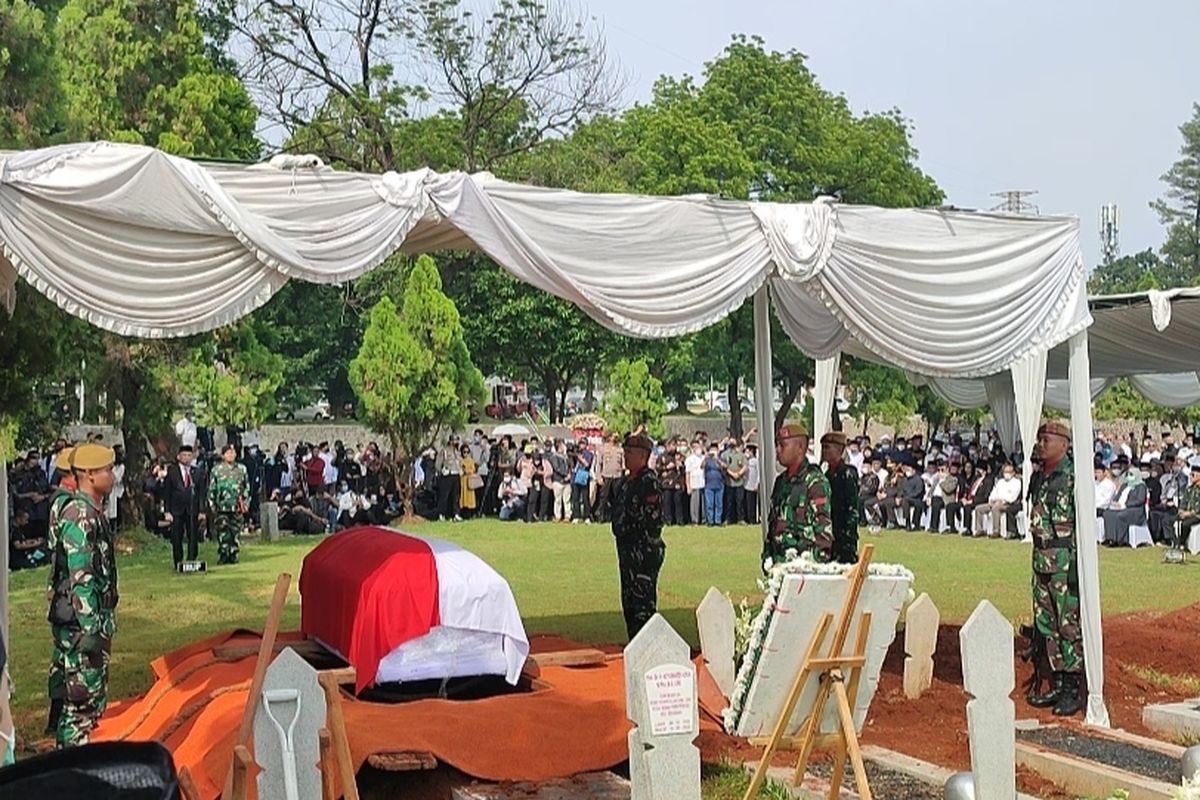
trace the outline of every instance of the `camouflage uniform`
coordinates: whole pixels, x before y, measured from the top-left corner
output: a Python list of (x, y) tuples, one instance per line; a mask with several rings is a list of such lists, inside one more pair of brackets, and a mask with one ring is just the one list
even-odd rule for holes
[[(57, 732), (57, 722), (61, 715), (61, 708), (66, 696), (65, 675), (65, 668), (59, 647), (53, 647), (48, 676), (48, 696), (51, 702), (50, 718), (47, 733)], [(56, 549), (58, 538), (58, 528), (61, 522), (61, 510), (74, 495), (74, 491), (61, 484), (54, 490), (50, 500), (49, 523), (46, 548), (53, 560), (56, 556)], [(53, 598), (55, 589), (54, 585), (56, 571), (52, 569), (49, 576), (47, 588), (47, 598)]]
[(664, 561), (665, 545), (661, 537), (663, 524), (660, 480), (656, 473), (648, 468), (636, 475), (631, 475), (622, 482), (612, 512), (612, 531), (615, 538), (620, 573), (622, 606), (628, 635), (631, 640), (656, 612), (658, 575)]
[(219, 564), (236, 564), (239, 550), (238, 538), (242, 528), (242, 518), (248, 497), (248, 474), (245, 466), (239, 463), (227, 464), (222, 461), (212, 469), (209, 482), (209, 497), (211, 510), (215, 515), (214, 525), (218, 544)]
[(1076, 557), (1074, 472), (1070, 458), (1064, 457), (1049, 474), (1039, 471), (1033, 475), (1030, 488), (1031, 511), (1030, 528), (1033, 540), (1032, 562), (1033, 576), (1032, 584), (1035, 627), (1046, 638), (1048, 659), (1053, 672), (1079, 674), (1082, 669), (1082, 639)]
[(107, 705), (107, 673), (118, 598), (114, 540), (104, 512), (89, 495), (76, 493), (61, 503), (56, 538), (49, 618), (55, 651), (53, 663), (61, 664), (64, 677), (65, 701), (57, 732), (58, 747), (84, 745)]
[(832, 547), (832, 560), (841, 563), (857, 563), (859, 478), (857, 470), (851, 465), (843, 461), (827, 475), (830, 488), (829, 500), (833, 542)]
[(795, 550), (795, 557), (808, 551), (817, 562), (829, 562), (833, 554), (833, 539), (829, 507), (830, 483), (819, 467), (808, 461), (794, 473), (785, 472), (776, 477), (771, 497), (771, 508), (763, 554), (764, 571), (769, 567), (768, 562), (781, 563), (788, 560), (788, 550)]

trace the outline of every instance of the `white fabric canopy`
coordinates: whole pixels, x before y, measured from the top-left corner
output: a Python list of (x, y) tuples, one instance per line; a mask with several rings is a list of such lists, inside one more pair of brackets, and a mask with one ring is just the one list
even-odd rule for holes
[[(65, 308), (108, 330), (145, 337), (180, 336), (221, 326), (262, 304), (289, 279), (340, 283), (362, 274), (399, 249), (411, 252), (448, 248), (480, 248), (518, 278), (571, 301), (611, 329), (636, 336), (665, 337), (701, 329), (731, 312), (769, 279), (780, 319), (798, 347), (817, 358), (829, 357), (847, 338), (894, 364), (931, 376), (992, 375), (1086, 327), (1090, 319), (1081, 299), (1084, 275), (1075, 218), (856, 207), (824, 203), (786, 205), (624, 195), (594, 195), (508, 183), (483, 175), (411, 173), (376, 176), (316, 169), (203, 165), (140, 146), (93, 142), (0, 156), (0, 236), (5, 256), (23, 277)], [(12, 287), (14, 271), (0, 267), (0, 292)]]

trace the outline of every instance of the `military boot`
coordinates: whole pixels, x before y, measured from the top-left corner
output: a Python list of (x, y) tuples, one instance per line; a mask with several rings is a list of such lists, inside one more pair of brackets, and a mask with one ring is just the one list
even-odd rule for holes
[(1029, 705), (1038, 708), (1048, 708), (1056, 705), (1061, 697), (1064, 686), (1065, 673), (1056, 671), (1052, 675), (1051, 684), (1050, 688), (1043, 694), (1034, 694), (1031, 690), (1027, 695), (1027, 701)]
[(1057, 716), (1073, 716), (1083, 709), (1084, 704), (1080, 689), (1080, 676), (1076, 673), (1063, 673), (1062, 690), (1052, 712)]

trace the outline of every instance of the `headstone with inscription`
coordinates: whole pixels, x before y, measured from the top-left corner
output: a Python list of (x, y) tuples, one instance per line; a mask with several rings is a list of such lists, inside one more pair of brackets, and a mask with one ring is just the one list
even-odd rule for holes
[(699, 732), (699, 723), (695, 668), (690, 659), (690, 650), (687, 644), (661, 615), (656, 614), (629, 643), (624, 652), (627, 717), (635, 724), (629, 735), (630, 758), (631, 800), (700, 800), (700, 754), (693, 742)]

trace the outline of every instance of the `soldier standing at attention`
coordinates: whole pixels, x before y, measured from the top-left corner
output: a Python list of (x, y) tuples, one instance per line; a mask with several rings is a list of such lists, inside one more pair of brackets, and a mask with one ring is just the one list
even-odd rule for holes
[(809, 434), (802, 425), (792, 424), (779, 429), (776, 440), (777, 458), (784, 471), (775, 478), (771, 499), (771, 507), (763, 555), (764, 573), (773, 565), (794, 559), (808, 551), (817, 562), (829, 562), (832, 557), (833, 542), (829, 506), (830, 484), (818, 466), (808, 461)]
[(620, 575), (622, 605), (628, 636), (631, 640), (656, 612), (658, 576), (665, 557), (665, 545), (661, 537), (663, 524), (660, 480), (656, 473), (647, 466), (653, 445), (649, 438), (643, 434), (635, 432), (624, 440), (623, 453), (629, 476), (620, 484), (620, 490), (612, 507), (612, 531), (615, 538)]
[(248, 473), (246, 467), (236, 461), (237, 449), (230, 443), (222, 449), (222, 462), (213, 468), (209, 481), (210, 507), (215, 514), (214, 525), (217, 539), (220, 564), (237, 564), (239, 545), (238, 540), (248, 499)]
[[(52, 463), (53, 470), (58, 479), (50, 500), (49, 523), (47, 538), (47, 549), (51, 554), (55, 553), (62, 506), (73, 497), (77, 489), (75, 478), (71, 470), (70, 461), (75, 447), (64, 447), (57, 452)], [(50, 703), (47, 726), (45, 732), (47, 736), (56, 735), (65, 697), (65, 668), (62, 662), (58, 648), (54, 648), (48, 676), (48, 692)], [(52, 570), (48, 586), (48, 597), (53, 597), (54, 589), (54, 574)]]
[(104, 510), (104, 496), (112, 489), (114, 456), (112, 449), (96, 444), (85, 444), (76, 448), (70, 460), (79, 490), (61, 505), (55, 544), (49, 618), (55, 650), (55, 661), (63, 666), (65, 699), (57, 730), (57, 745), (61, 748), (85, 744), (107, 705), (108, 666), (118, 598), (114, 540)]
[(858, 561), (857, 544), (859, 481), (858, 471), (843, 459), (847, 443), (847, 436), (841, 432), (829, 432), (821, 438), (822, 460), (827, 466), (826, 476), (830, 486), (830, 512), (833, 539), (832, 558), (836, 562), (850, 564)]
[(1079, 687), (1083, 660), (1077, 563), (1076, 516), (1073, 465), (1067, 453), (1070, 437), (1070, 429), (1059, 423), (1047, 423), (1038, 430), (1038, 445), (1041, 451), (1041, 469), (1033, 474), (1030, 485), (1032, 550), (1032, 586), (1035, 629), (1045, 640), (1048, 659), (1053, 674), (1051, 687), (1045, 694), (1026, 696), (1030, 705), (1039, 708), (1053, 707), (1055, 716), (1072, 716), (1084, 707)]

